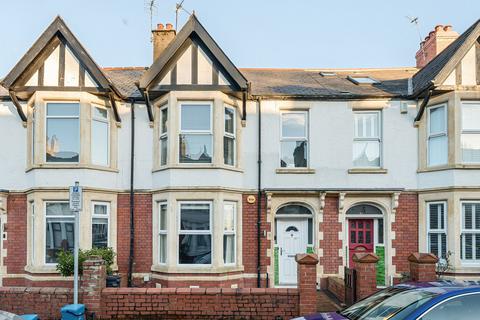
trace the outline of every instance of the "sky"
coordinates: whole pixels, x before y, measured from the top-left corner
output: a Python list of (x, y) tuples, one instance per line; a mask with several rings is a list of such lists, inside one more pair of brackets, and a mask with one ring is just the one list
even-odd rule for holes
[[(201, 22), (237, 67), (288, 68), (323, 68), (386, 67), (413, 66), (420, 41), (417, 29), (406, 16), (419, 17), (419, 29), (423, 38), (438, 24), (450, 24), (460, 34), (480, 17), (480, 0), (341, 0), (332, 1), (322, 0), (184, 0), (184, 8), (189, 12), (194, 11)], [(61, 15), (67, 24), (97, 63), (102, 67), (123, 66), (150, 66), (152, 62), (152, 49), (150, 41), (150, 11), (146, 0), (0, 0), (0, 36), (2, 40), (0, 48), (0, 78), (7, 74), (57, 15)], [(154, 8), (153, 25), (170, 22), (175, 25), (175, 3), (181, 0), (157, 0)], [(179, 15), (179, 27), (183, 26), (189, 14), (183, 11)]]

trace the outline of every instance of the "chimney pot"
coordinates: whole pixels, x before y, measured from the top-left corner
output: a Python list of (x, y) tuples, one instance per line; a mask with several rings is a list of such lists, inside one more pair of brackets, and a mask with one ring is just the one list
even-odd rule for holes
[(158, 24), (157, 25), (157, 30), (163, 30), (164, 29), (164, 25), (160, 23)]
[(452, 26), (451, 25), (448, 25), (444, 26), (444, 31), (449, 32), (447, 31), (452, 31)]
[(156, 30), (152, 30), (153, 54), (153, 58), (155, 62), (161, 54), (176, 36), (176, 32), (173, 28), (173, 25), (169, 23), (166, 24), (166, 29), (164, 24), (159, 23)]
[(173, 29), (173, 25), (171, 23), (167, 23), (166, 25), (166, 29), (168, 30), (172, 30)]
[(434, 31), (434, 32), (438, 32), (443, 31), (443, 25), (436, 25)]

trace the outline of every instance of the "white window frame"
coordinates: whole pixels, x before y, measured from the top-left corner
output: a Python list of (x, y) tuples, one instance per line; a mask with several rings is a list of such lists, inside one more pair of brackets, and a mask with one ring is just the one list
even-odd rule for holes
[[(78, 137), (79, 135), (79, 142), (78, 151), (79, 161), (75, 162), (51, 162), (47, 161), (47, 151), (45, 148), (43, 157), (45, 163), (54, 165), (59, 164), (79, 164), (81, 155), (82, 148), (81, 143), (81, 126), (82, 104), (78, 101), (46, 101), (45, 104), (44, 130), (44, 135), (43, 139), (45, 147), (47, 142), (48, 126), (48, 119), (77, 119), (79, 124)], [(78, 116), (48, 116), (48, 104), (78, 104), (78, 108), (79, 112)]]
[[(480, 206), (480, 201), (470, 200), (461, 200), (461, 240), (462, 251), (461, 249), (462, 254), (460, 258), (462, 263), (466, 265), (476, 265), (480, 264), (480, 256), (476, 257), (475, 243), (476, 237), (480, 237), (480, 228), (475, 228), (475, 220), (476, 222), (475, 214), (476, 216), (475, 210), (475, 206)], [(472, 229), (466, 229), (464, 226), (465, 219), (465, 215), (464, 204), (474, 204), (474, 208), (472, 211)], [(465, 249), (465, 240), (464, 233), (473, 234), (472, 241), (472, 259), (465, 259), (464, 257), (466, 252)]]
[[(44, 207), (44, 225), (43, 236), (44, 234), (42, 253), (43, 251), (43, 264), (47, 266), (55, 266), (58, 264), (56, 263), (47, 263), (46, 260), (46, 244), (47, 234), (46, 230), (47, 224), (47, 217), (51, 216), (47, 216), (47, 204), (52, 203), (67, 203), (68, 205), (69, 201), (67, 200), (45, 200), (47, 201), (43, 201)], [(73, 218), (75, 222), (75, 216), (72, 212), (72, 215), (67, 215), (53, 216), (50, 217), (58, 218)], [(74, 228), (74, 233), (75, 231), (75, 226)], [(80, 234), (78, 236), (80, 239)]]
[[(182, 164), (193, 165), (201, 165), (210, 164), (214, 163), (214, 155), (215, 151), (214, 144), (213, 125), (214, 127), (213, 118), (213, 102), (209, 101), (182, 101), (178, 103), (179, 117), (179, 133), (178, 138), (179, 140), (181, 135), (210, 135), (212, 150), (211, 162), (209, 163), (181, 162), (180, 153), (179, 149), (178, 156), (178, 163)], [(182, 106), (191, 104), (197, 105), (204, 105), (209, 106), (210, 116), (210, 130), (182, 130)], [(178, 145), (180, 149), (180, 144), (178, 139)]]
[[(106, 167), (110, 166), (110, 138), (111, 134), (110, 121), (110, 116), (108, 108), (104, 106), (92, 103), (91, 106), (92, 117), (91, 124), (92, 122), (91, 128), (91, 142), (96, 138), (93, 135), (93, 124), (95, 121), (107, 124), (107, 144), (106, 148), (107, 152), (107, 164), (99, 164), (94, 162), (93, 159), (93, 150), (92, 148), (90, 149), (91, 157), (91, 163), (94, 165), (104, 166)], [(97, 117), (95, 117), (94, 108), (102, 109), (106, 110), (107, 114), (107, 118), (106, 119)], [(91, 143), (91, 147), (94, 144), (92, 143)]]
[[(91, 217), (91, 222), (90, 229), (92, 237), (91, 241), (92, 248), (93, 246), (93, 234), (92, 230), (93, 226), (93, 219), (95, 218), (106, 219), (107, 221), (107, 247), (111, 247), (111, 236), (110, 230), (111, 232), (110, 206), (110, 202), (100, 201), (92, 201), (91, 204), (91, 208), (92, 212)], [(105, 205), (107, 210), (107, 213), (105, 217), (105, 215), (95, 214), (95, 205)]]
[[(449, 149), (448, 134), (448, 103), (443, 103), (434, 106), (428, 107), (427, 114), (427, 137), (427, 167), (442, 166), (448, 164), (448, 155)], [(446, 137), (447, 145), (447, 152), (446, 163), (431, 165), (430, 162), (430, 139), (438, 137)], [(431, 117), (430, 115), (432, 110), (438, 109), (439, 108), (444, 108), (444, 112), (445, 130), (442, 132), (432, 134), (430, 133), (431, 121)]]
[[(448, 224), (447, 226), (448, 218), (448, 205), (447, 201), (427, 201), (426, 204), (426, 216), (427, 242), (426, 240), (427, 248), (427, 252), (431, 252), (430, 234), (436, 234), (438, 235), (445, 234), (446, 240), (446, 245), (445, 252), (448, 253)], [(444, 218), (443, 216), (444, 228), (442, 229), (430, 229), (430, 205), (437, 205), (442, 204), (444, 211)], [(440, 255), (443, 250), (441, 241), (439, 241), (439, 251)], [(437, 257), (440, 259), (443, 257)]]
[[(237, 128), (236, 125), (236, 110), (235, 108), (231, 106), (226, 104), (224, 107), (223, 119), (224, 137), (228, 138), (233, 140), (233, 164), (228, 164), (227, 165), (225, 157), (223, 160), (224, 165), (235, 167), (237, 162), (236, 157), (237, 157), (236, 146), (237, 148), (236, 133)], [(225, 118), (225, 113), (226, 109), (233, 112), (233, 134), (226, 131)], [(223, 147), (225, 148), (225, 143), (223, 143)]]
[[(213, 201), (200, 201), (191, 200), (187, 201), (178, 201), (178, 206), (177, 223), (178, 223), (176, 240), (177, 244), (176, 257), (177, 255), (177, 265), (181, 267), (183, 266), (197, 268), (212, 266), (214, 259), (215, 252), (214, 251), (214, 242), (212, 226), (213, 226), (212, 220), (213, 216)], [(210, 235), (211, 241), (211, 264), (192, 264), (180, 263), (179, 248), (179, 235)], [(199, 205), (208, 204), (209, 206), (209, 230), (181, 230), (181, 210), (183, 204), (201, 204)]]
[[(229, 266), (236, 265), (237, 261), (237, 206), (237, 202), (233, 201), (224, 201), (223, 205), (223, 209), (222, 230), (223, 233), (222, 238), (222, 260), (224, 265)], [(232, 263), (226, 263), (224, 259), (223, 252), (225, 248), (223, 248), (224, 238), (225, 235), (229, 235), (234, 237), (234, 256), (233, 254), (234, 259)], [(224, 222), (225, 224), (225, 218), (224, 214), (225, 210), (225, 205), (233, 205), (233, 231), (227, 231), (226, 232)]]
[[(157, 201), (158, 207), (158, 238), (157, 263), (161, 265), (166, 265), (168, 262), (168, 209), (168, 202), (166, 201), (159, 201), (158, 203)], [(166, 247), (167, 250), (165, 254), (165, 261), (163, 262), (160, 261), (160, 237), (161, 235), (165, 235)], [(166, 228), (165, 230), (161, 229), (161, 214), (162, 206), (166, 206), (165, 222)]]
[[(382, 168), (383, 166), (383, 114), (381, 110), (364, 110), (360, 111), (355, 109), (354, 114), (354, 135), (353, 142), (379, 142), (379, 166), (365, 167), (355, 166), (352, 156), (352, 165), (356, 168)], [(357, 126), (356, 115), (358, 114), (375, 114), (378, 120), (377, 123), (377, 137), (357, 137)]]
[[(160, 166), (164, 166), (168, 165), (169, 161), (168, 162), (169, 147), (168, 126), (169, 116), (170, 118), (168, 104), (163, 105), (165, 106), (160, 107), (159, 118), (159, 149), (159, 162)], [(167, 148), (166, 155), (166, 160), (164, 164), (162, 164), (162, 139), (166, 139)], [(166, 110), (167, 114), (167, 120), (166, 127), (167, 125), (165, 132), (163, 132), (162, 123), (163, 125), (163, 111)]]
[[(278, 164), (279, 168), (286, 169), (304, 169), (310, 167), (310, 162), (309, 157), (310, 153), (309, 128), (309, 110), (282, 110), (280, 113), (280, 138), (279, 155)], [(305, 141), (307, 144), (307, 152), (306, 157), (307, 165), (304, 167), (281, 167), (282, 155), (282, 142), (288, 142), (290, 141), (296, 142), (299, 141)], [(283, 137), (283, 118), (284, 114), (303, 114), (305, 117), (305, 136), (301, 137)]]
[[(463, 119), (464, 105), (472, 105), (477, 106), (480, 110), (480, 101), (462, 101), (461, 104), (461, 111), (462, 115), (461, 120), (461, 135), (460, 139), (462, 139), (463, 135), (466, 134), (472, 135), (473, 134), (480, 135), (480, 126), (478, 129), (474, 130), (470, 129), (471, 130), (465, 130), (463, 127)], [(460, 144), (460, 151), (462, 155), (462, 163), (469, 164), (479, 164), (480, 162), (473, 162), (465, 161), (463, 158), (463, 154), (461, 146), (461, 141)]]

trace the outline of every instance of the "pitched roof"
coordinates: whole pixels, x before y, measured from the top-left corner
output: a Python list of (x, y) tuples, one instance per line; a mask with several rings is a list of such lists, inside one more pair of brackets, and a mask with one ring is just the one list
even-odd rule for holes
[(412, 80), (413, 88), (413, 95), (419, 94), (433, 83), (440, 84), (445, 80), (480, 36), (480, 19), (479, 19), (445, 49), (433, 59), (416, 74), (415, 75)]
[(146, 88), (151, 85), (153, 81), (157, 78), (175, 54), (185, 42), (188, 39), (193, 35), (198, 37), (212, 54), (217, 61), (225, 70), (239, 88), (243, 89), (247, 89), (247, 81), (245, 78), (202, 25), (198, 20), (194, 14), (192, 14), (187, 22), (174, 39), (165, 49), (157, 60), (153, 64), (145, 74), (140, 81), (140, 88)]
[[(385, 98), (402, 97), (408, 96), (408, 80), (418, 69), (410, 67), (404, 68), (364, 69), (323, 69), (319, 70), (307, 69), (241, 69), (242, 72), (251, 83), (252, 95), (259, 96), (280, 96), (335, 99), (345, 99), (373, 97)], [(363, 84), (359, 85), (354, 83), (347, 78), (350, 76), (356, 76), (369, 77), (379, 81), (375, 84)], [(334, 73), (336, 75), (322, 76), (322, 72)]]
[(142, 98), (142, 93), (138, 89), (135, 83), (139, 82), (141, 78), (149, 68), (143, 67), (120, 67), (118, 68), (101, 68), (107, 77), (114, 85), (117, 89), (124, 97), (133, 98)]
[(67, 43), (76, 56), (78, 58), (101, 87), (106, 89), (111, 87), (111, 83), (92, 58), (67, 26), (61, 17), (57, 16), (54, 20), (10, 72), (2, 81), (1, 83), (5, 88), (9, 88), (15, 85), (25, 71), (32, 67), (37, 58), (42, 54), (55, 37), (62, 37)]

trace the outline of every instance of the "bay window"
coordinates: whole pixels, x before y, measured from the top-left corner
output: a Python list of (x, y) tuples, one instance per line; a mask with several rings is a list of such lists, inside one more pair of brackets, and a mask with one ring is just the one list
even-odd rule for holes
[(193, 102), (189, 103), (180, 103), (180, 124), (179, 147), (179, 163), (212, 163), (213, 136), (212, 123), (212, 103)]
[(447, 124), (447, 108), (445, 104), (437, 106), (431, 107), (428, 110), (428, 127), (427, 131), (428, 155), (428, 166), (442, 165), (447, 164), (448, 158), (448, 147)]
[(91, 151), (92, 163), (96, 165), (107, 166), (109, 165), (109, 122), (109, 118), (107, 110), (98, 106), (92, 105), (92, 124)]
[(105, 248), (109, 246), (109, 224), (110, 208), (109, 203), (97, 202), (93, 202), (92, 205), (92, 248)]
[(480, 202), (462, 202), (462, 218), (461, 241), (461, 257), (462, 261), (467, 262), (471, 262), (480, 263)]
[(161, 264), (166, 264), (167, 252), (167, 204), (166, 202), (159, 202), (159, 214), (158, 243), (159, 248), (158, 255), (158, 262)]
[(428, 202), (427, 205), (427, 224), (428, 244), (428, 248), (429, 252), (435, 254), (439, 258), (446, 258), (447, 248), (447, 202)]
[(45, 202), (45, 220), (46, 224), (45, 245), (45, 263), (52, 264), (57, 262), (57, 256), (60, 251), (72, 251), (74, 246), (74, 213), (70, 211), (68, 202)]
[(79, 162), (80, 144), (80, 107), (79, 103), (47, 103), (46, 120), (46, 162)]
[(168, 154), (168, 108), (169, 107), (165, 106), (160, 109), (160, 136), (159, 134), (160, 140), (160, 165), (163, 166), (167, 164)]
[(212, 226), (211, 222), (212, 210), (212, 202), (191, 201), (187, 202), (180, 202), (179, 213), (178, 264), (198, 264), (200, 265), (211, 264), (212, 260)]
[(224, 234), (223, 237), (223, 260), (224, 264), (235, 264), (236, 248), (236, 202), (224, 202), (223, 211), (223, 230)]
[(280, 166), (283, 168), (308, 167), (308, 112), (304, 111), (297, 111), (293, 112), (281, 112), (281, 149)]
[(462, 120), (461, 147), (462, 159), (464, 163), (480, 163), (480, 102), (462, 102), (462, 106), (461, 110), (462, 116), (461, 118)]
[(236, 151), (235, 153), (236, 145), (236, 126), (235, 109), (227, 107), (225, 107), (224, 112), (224, 136), (223, 140), (224, 150), (224, 164), (232, 166), (236, 165), (235, 164), (235, 159)]
[(382, 140), (381, 131), (381, 113), (378, 111), (358, 111), (354, 113), (354, 131), (353, 154), (353, 163), (354, 167), (365, 168), (377, 168), (381, 166), (381, 144)]

